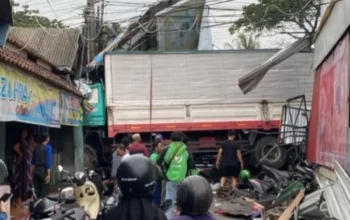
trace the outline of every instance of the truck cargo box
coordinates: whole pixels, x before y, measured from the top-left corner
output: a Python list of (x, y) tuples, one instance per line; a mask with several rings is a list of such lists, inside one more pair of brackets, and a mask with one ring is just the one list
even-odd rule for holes
[(238, 79), (257, 67), (274, 55), (275, 50), (246, 50), (244, 51), (220, 51), (181, 53), (115, 53), (107, 54), (105, 58), (105, 66), (106, 98), (108, 118), (109, 136), (112, 137), (118, 133), (184, 130), (190, 131), (203, 130), (254, 129), (263, 129), (278, 128), (279, 126), (282, 109), (286, 99), (295, 96), (305, 94), (308, 104), (312, 99), (313, 74), (311, 70), (312, 60), (312, 53), (298, 53), (270, 70), (269, 74), (263, 79), (258, 88), (244, 96), (238, 86)]

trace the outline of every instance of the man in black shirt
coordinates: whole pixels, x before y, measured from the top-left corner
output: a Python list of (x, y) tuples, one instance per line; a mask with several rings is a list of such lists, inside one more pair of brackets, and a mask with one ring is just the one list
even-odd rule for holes
[(220, 168), (220, 163), (222, 158), (223, 174), (220, 181), (221, 187), (224, 187), (226, 180), (226, 178), (232, 178), (232, 190), (235, 190), (237, 186), (237, 179), (241, 170), (244, 167), (243, 162), (242, 155), (240, 149), (240, 145), (237, 141), (233, 140), (235, 139), (235, 130), (234, 132), (233, 130), (228, 132), (228, 140), (222, 143), (222, 144), (219, 150), (216, 163), (216, 167)]

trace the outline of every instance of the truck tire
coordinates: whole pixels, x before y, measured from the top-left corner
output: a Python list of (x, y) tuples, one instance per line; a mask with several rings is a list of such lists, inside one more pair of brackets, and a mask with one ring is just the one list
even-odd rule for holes
[(287, 153), (287, 149), (285, 147), (281, 146), (276, 147), (271, 153), (264, 161), (259, 161), (263, 158), (264, 158), (269, 151), (273, 147), (276, 142), (277, 138), (272, 136), (267, 136), (262, 138), (256, 143), (255, 148), (255, 158), (257, 162), (276, 169), (280, 169), (286, 164), (288, 157)]
[(84, 144), (84, 160), (85, 168), (90, 169), (95, 169), (97, 164), (97, 158), (95, 150), (93, 148), (86, 144)]

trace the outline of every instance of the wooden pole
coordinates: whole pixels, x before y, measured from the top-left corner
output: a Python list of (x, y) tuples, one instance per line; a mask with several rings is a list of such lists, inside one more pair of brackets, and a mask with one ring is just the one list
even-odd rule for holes
[(305, 193), (305, 189), (302, 189), (296, 197), (283, 213), (278, 219), (279, 220), (289, 220), (293, 214), (294, 209), (298, 206), (304, 197)]

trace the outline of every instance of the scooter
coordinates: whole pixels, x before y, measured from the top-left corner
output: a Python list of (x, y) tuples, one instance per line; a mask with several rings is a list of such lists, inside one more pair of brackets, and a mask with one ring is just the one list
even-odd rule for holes
[(44, 219), (49, 220), (49, 219), (56, 220), (74, 219), (83, 220), (90, 220), (90, 217), (87, 212), (81, 208), (77, 206), (71, 206), (72, 203), (70, 201), (73, 191), (67, 188), (62, 190), (59, 195), (58, 200), (55, 196), (53, 197), (48, 197), (41, 199), (37, 199), (37, 197), (34, 189), (32, 189), (26, 194), (28, 194), (30, 214), (22, 219), (26, 220), (40, 220)]
[(69, 180), (73, 185), (73, 194), (76, 200), (76, 203), (81, 207), (87, 212), (90, 213), (91, 219), (98, 219), (98, 218), (100, 214), (101, 207), (100, 196), (97, 188), (94, 183), (89, 180), (84, 172), (76, 172), (74, 176), (75, 177), (72, 177), (69, 171), (63, 169), (63, 168), (60, 164), (58, 167), (58, 171), (61, 172), (68, 174), (68, 178)]

